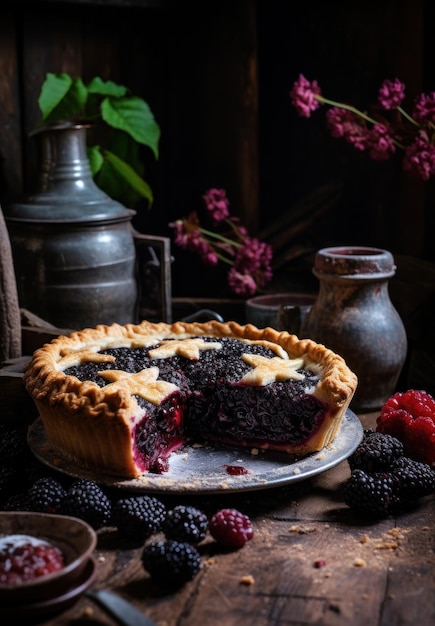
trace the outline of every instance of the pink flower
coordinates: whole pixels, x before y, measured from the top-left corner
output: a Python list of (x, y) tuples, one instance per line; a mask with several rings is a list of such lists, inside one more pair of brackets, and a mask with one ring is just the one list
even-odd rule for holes
[(394, 109), (400, 106), (405, 96), (405, 85), (400, 80), (396, 79), (393, 81), (387, 79), (383, 83), (378, 93), (378, 100), (382, 107), (387, 110)]
[(411, 175), (424, 181), (428, 181), (435, 173), (435, 147), (420, 137), (418, 137), (415, 142), (406, 148), (405, 151), (403, 166), (404, 170), (411, 174)]
[[(309, 81), (300, 74), (290, 93), (292, 104), (300, 115), (307, 117), (323, 103), (331, 108), (326, 112), (327, 128), (333, 137), (343, 139), (360, 151), (366, 151), (372, 160), (379, 162), (389, 159), (399, 151), (403, 152), (403, 170), (425, 182), (435, 175), (435, 92), (423, 93), (416, 99), (412, 116), (401, 106), (405, 96), (405, 85), (398, 79), (383, 81), (378, 93), (378, 104), (372, 115), (358, 109), (354, 106), (325, 97), (316, 81)], [(380, 112), (380, 106), (384, 112), (392, 112), (388, 117)]]
[(229, 201), (226, 195), (226, 190), (213, 188), (207, 191), (203, 196), (203, 198), (206, 208), (210, 213), (215, 223), (218, 223), (229, 217)]
[(232, 291), (238, 295), (244, 297), (248, 297), (252, 296), (256, 293), (257, 289), (257, 285), (254, 280), (252, 276), (248, 274), (243, 274), (237, 271), (235, 267), (232, 267), (228, 274), (228, 279), (229, 285)]
[(269, 245), (256, 239), (252, 239), (248, 237), (241, 246), (237, 250), (233, 268), (237, 274), (245, 276), (250, 276), (257, 286), (262, 287), (272, 278), (272, 272), (270, 264), (272, 257), (272, 250)]
[(272, 258), (272, 250), (270, 246), (263, 242), (247, 237), (242, 246), (239, 247), (236, 254), (235, 265), (237, 268), (245, 273), (249, 273), (253, 274), (259, 270), (268, 274), (270, 271), (270, 262)]
[(396, 152), (396, 148), (387, 128), (381, 124), (377, 124), (368, 132), (368, 148), (370, 156), (374, 161), (383, 161), (387, 160)]
[(319, 100), (316, 99), (316, 95), (320, 95), (320, 90), (317, 81), (309, 82), (301, 73), (298, 79), (294, 84), (290, 94), (291, 100), (293, 105), (302, 117), (310, 117), (312, 111), (315, 111), (320, 105)]
[(175, 232), (174, 238), (175, 244), (186, 250), (197, 253), (205, 265), (216, 265), (221, 261), (231, 266), (228, 275), (228, 284), (231, 290), (238, 295), (246, 297), (255, 294), (258, 288), (263, 287), (273, 276), (271, 265), (273, 254), (272, 247), (266, 243), (250, 237), (246, 228), (241, 225), (239, 219), (230, 215), (228, 208), (229, 204), (225, 191), (221, 189), (211, 189), (202, 196), (206, 211), (206, 216), (212, 220), (214, 226), (219, 225), (220, 232), (202, 226), (197, 215), (194, 211), (187, 218), (168, 224)]
[(418, 123), (423, 125), (428, 124), (433, 124), (435, 121), (435, 92), (430, 92), (432, 93), (426, 94), (422, 93), (417, 99), (415, 104), (414, 109), (412, 116)]
[(363, 151), (367, 148), (367, 129), (360, 121), (354, 113), (334, 107), (326, 112), (327, 127), (333, 137), (338, 138), (343, 138), (350, 143), (357, 149)]
[(185, 225), (183, 220), (179, 220), (169, 225), (174, 228), (176, 232), (174, 240), (177, 246), (189, 251), (196, 252), (201, 258), (204, 263), (208, 265), (215, 265), (219, 262), (217, 256), (214, 250), (202, 235), (199, 229), (189, 230), (185, 230)]

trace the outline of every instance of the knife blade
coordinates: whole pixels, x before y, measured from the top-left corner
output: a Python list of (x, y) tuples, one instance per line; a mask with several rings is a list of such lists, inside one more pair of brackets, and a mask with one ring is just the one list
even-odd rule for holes
[(142, 613), (134, 606), (116, 593), (107, 590), (99, 589), (85, 591), (88, 597), (105, 610), (121, 624), (124, 626), (156, 626), (155, 622)]

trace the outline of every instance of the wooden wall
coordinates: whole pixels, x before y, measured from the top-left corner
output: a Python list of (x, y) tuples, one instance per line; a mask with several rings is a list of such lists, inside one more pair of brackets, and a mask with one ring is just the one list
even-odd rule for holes
[[(303, 121), (290, 106), (289, 89), (300, 72), (319, 82), (326, 95), (348, 100), (363, 107), (373, 102), (383, 79), (398, 77), (406, 83), (409, 99), (422, 90), (435, 90), (432, 68), (434, 10), (429, 0), (383, 0), (351, 3), (339, 0), (313, 7), (312, 3), (295, 3), (284, 0), (172, 0), (5, 0), (0, 8), (0, 201), (3, 206), (35, 188), (37, 169), (36, 147), (28, 135), (40, 120), (37, 98), (46, 73), (63, 71), (89, 79), (96, 75), (123, 83), (148, 101), (162, 129), (161, 154), (157, 164), (146, 152), (147, 177), (154, 189), (156, 200), (152, 210), (140, 210), (136, 220), (140, 231), (168, 236), (168, 222), (199, 206), (201, 194), (209, 187), (226, 187), (233, 210), (255, 234), (279, 223), (281, 264), (301, 254), (312, 254), (316, 248), (337, 243), (382, 246), (398, 254), (435, 261), (431, 234), (435, 221), (431, 207), (431, 187), (406, 178), (396, 166), (375, 164), (350, 151), (328, 136), (322, 115)], [(188, 291), (196, 261), (186, 261), (178, 250), (173, 250), (183, 269), (174, 284), (175, 292)]]
[(273, 0), (267, 3), (260, 3), (258, 23), (259, 58), (261, 207), (271, 206), (281, 213), (314, 189), (334, 180), (343, 184), (343, 195), (332, 212), (319, 221), (312, 234), (316, 245), (338, 241), (381, 246), (399, 253), (435, 260), (434, 248), (427, 236), (429, 227), (433, 226), (431, 194), (433, 183), (427, 185), (403, 175), (399, 162), (379, 164), (329, 136), (325, 126), (324, 111), (318, 111), (308, 120), (299, 117), (289, 106), (288, 90), (300, 72), (311, 80), (317, 80), (325, 97), (354, 104), (363, 110), (376, 103), (377, 91), (385, 78), (398, 78), (406, 84), (406, 108), (411, 111), (413, 98), (423, 91), (435, 91), (435, 79), (432, 71), (434, 12), (432, 3), (421, 0), (387, 0), (360, 2), (346, 2), (334, 0), (313, 7), (312, 3), (299, 3), (295, 6)]
[[(153, 183), (156, 199), (154, 210), (143, 219), (143, 226), (152, 230), (165, 226), (171, 217), (180, 216), (199, 198), (207, 186), (226, 186), (242, 214), (249, 205), (250, 223), (255, 226), (258, 202), (255, 19), (249, 2), (237, 2), (231, 12), (231, 22), (227, 23), (228, 8), (216, 10), (212, 22), (208, 24), (204, 3), (191, 3), (132, 1), (45, 1), (7, 2), (0, 10), (0, 157), (1, 175), (0, 200), (3, 204), (24, 191), (29, 192), (35, 184), (36, 147), (27, 135), (41, 119), (37, 102), (41, 85), (47, 72), (64, 72), (83, 77), (85, 81), (97, 75), (124, 84), (149, 103), (162, 130), (160, 162), (147, 158), (147, 177)], [(219, 41), (225, 29), (224, 55)], [(243, 29), (245, 40), (241, 41), (238, 34)]]

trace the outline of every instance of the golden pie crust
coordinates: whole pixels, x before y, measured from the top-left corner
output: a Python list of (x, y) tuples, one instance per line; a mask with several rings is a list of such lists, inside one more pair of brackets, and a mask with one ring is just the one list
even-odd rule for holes
[[(228, 337), (264, 343), (275, 351), (277, 357), (269, 360), (253, 355), (245, 355), (252, 368), (243, 382), (249, 385), (263, 385), (297, 375), (295, 369), (302, 366), (320, 375), (320, 380), (312, 394), (326, 406), (325, 418), (321, 428), (304, 444), (285, 447), (287, 453), (303, 455), (317, 451), (333, 442), (357, 387), (357, 377), (348, 367), (342, 357), (320, 344), (269, 328), (259, 329), (252, 325), (241, 325), (235, 322), (177, 323), (171, 324), (143, 322), (139, 324), (101, 326), (72, 333), (68, 336), (60, 336), (36, 350), (24, 373), (24, 383), (35, 403), (43, 422), (49, 442), (61, 456), (86, 468), (126, 478), (135, 478), (141, 474), (135, 459), (133, 428), (144, 414), (135, 397), (138, 393), (156, 405), (171, 392), (174, 385), (158, 380), (158, 368), (152, 367), (130, 376), (115, 369), (103, 373), (111, 384), (101, 388), (92, 381), (81, 382), (74, 376), (64, 374), (64, 369), (88, 361), (111, 361), (113, 357), (97, 353), (102, 349), (121, 347), (147, 347), (162, 342), (153, 356), (164, 358), (170, 349), (187, 358), (197, 359), (203, 343), (198, 337), (216, 337), (216, 346), (207, 342), (207, 349), (218, 349), (220, 337)], [(261, 448), (275, 448), (266, 442)]]

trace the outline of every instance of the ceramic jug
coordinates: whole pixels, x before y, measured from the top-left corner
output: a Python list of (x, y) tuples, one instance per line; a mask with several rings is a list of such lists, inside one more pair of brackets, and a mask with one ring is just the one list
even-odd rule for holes
[(392, 254), (386, 250), (371, 247), (351, 246), (322, 248), (315, 255), (313, 272), (319, 281), (319, 294), (302, 325), (300, 337), (309, 338), (325, 345), (343, 357), (349, 366), (358, 375), (358, 386), (350, 408), (360, 411), (377, 410), (394, 393), (407, 353), (407, 339), (405, 327), (389, 296), (388, 280), (395, 275), (396, 268)]

